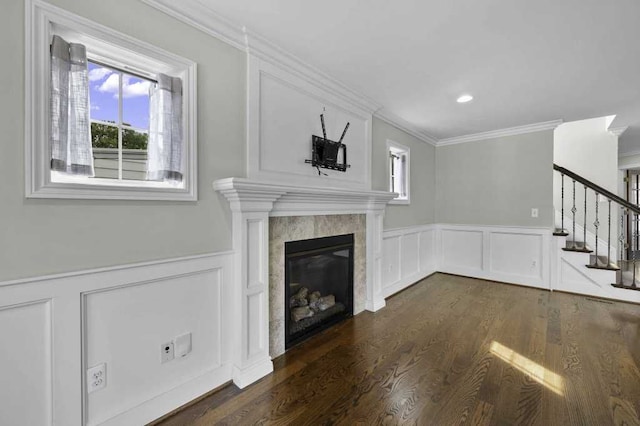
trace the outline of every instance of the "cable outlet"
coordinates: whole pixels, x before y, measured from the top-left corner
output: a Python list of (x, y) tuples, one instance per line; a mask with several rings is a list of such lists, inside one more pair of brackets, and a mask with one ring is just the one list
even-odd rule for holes
[(175, 338), (175, 357), (184, 357), (191, 352), (192, 348), (192, 337), (191, 333), (187, 333), (182, 335)]
[(167, 342), (169, 343), (162, 344), (161, 347), (161, 364), (168, 362), (174, 359), (174, 343), (172, 342)]
[(90, 368), (87, 371), (87, 392), (91, 393), (106, 387), (106, 365), (107, 364), (103, 363)]

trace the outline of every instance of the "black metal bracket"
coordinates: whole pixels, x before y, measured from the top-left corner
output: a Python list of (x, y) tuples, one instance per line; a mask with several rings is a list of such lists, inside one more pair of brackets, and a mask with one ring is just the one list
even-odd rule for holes
[[(312, 137), (312, 159), (305, 160), (305, 164), (310, 164), (314, 167), (335, 170), (345, 172), (351, 165), (347, 164), (347, 146), (341, 143), (330, 140), (314, 135)], [(342, 158), (343, 162), (338, 163), (339, 152), (342, 152)]]

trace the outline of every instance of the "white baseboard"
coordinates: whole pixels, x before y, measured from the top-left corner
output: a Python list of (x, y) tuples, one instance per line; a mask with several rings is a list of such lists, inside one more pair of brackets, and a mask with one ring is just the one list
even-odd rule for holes
[(273, 364), (270, 358), (269, 359), (265, 359), (243, 369), (236, 367), (233, 368), (233, 381), (235, 385), (242, 389), (269, 374), (273, 371)]
[(384, 298), (379, 299), (372, 301), (374, 302), (366, 301), (365, 308), (365, 309), (370, 312), (376, 312), (386, 306), (386, 302)]
[[(127, 411), (100, 424), (104, 426), (122, 426), (147, 424), (172, 411), (215, 389), (228, 382), (231, 375), (229, 366), (226, 365), (214, 370), (208, 372), (150, 400), (132, 410)], [(157, 413), (163, 413), (159, 417)]]

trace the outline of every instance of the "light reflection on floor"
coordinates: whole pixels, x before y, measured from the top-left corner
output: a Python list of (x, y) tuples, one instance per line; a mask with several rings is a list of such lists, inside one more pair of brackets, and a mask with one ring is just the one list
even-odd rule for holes
[(493, 340), (490, 348), (490, 352), (502, 360), (508, 363), (515, 368), (531, 377), (532, 379), (541, 384), (560, 396), (564, 396), (564, 382), (562, 377), (512, 350)]

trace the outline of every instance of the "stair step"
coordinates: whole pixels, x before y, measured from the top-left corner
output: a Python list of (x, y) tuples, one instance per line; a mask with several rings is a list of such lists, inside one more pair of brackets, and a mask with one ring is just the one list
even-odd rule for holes
[(623, 284), (613, 283), (612, 286), (616, 288), (631, 290), (640, 290), (640, 287), (635, 285), (636, 284)]
[(616, 264), (612, 262), (607, 263), (607, 258), (604, 256), (598, 256), (596, 261), (596, 256), (592, 255), (590, 257), (590, 263), (585, 267), (592, 269), (610, 270), (615, 271), (619, 271), (620, 267)]
[(582, 242), (572, 242), (568, 241), (565, 248), (564, 246), (562, 249), (564, 251), (578, 252), (585, 253), (591, 253), (594, 251), (588, 246)]
[(555, 229), (553, 233), (554, 236), (567, 236), (570, 234), (564, 229)]

